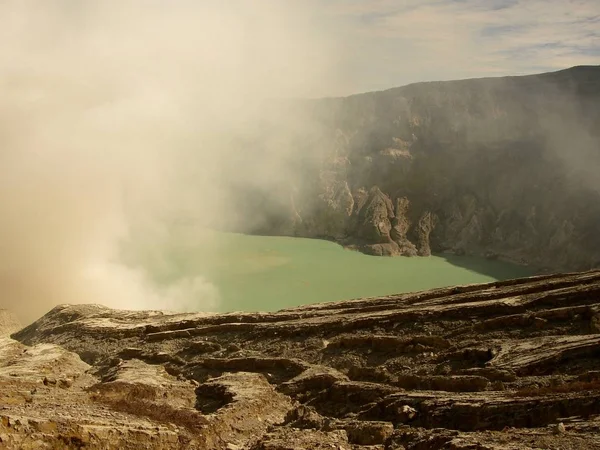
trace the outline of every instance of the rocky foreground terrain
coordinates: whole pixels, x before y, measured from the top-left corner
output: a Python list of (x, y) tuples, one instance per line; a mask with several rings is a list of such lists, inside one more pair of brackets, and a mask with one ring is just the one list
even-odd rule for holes
[(418, 293), (305, 306), (273, 313), (188, 314), (118, 311), (95, 305), (59, 306), (23, 330), (7, 311), (0, 312), (0, 448), (15, 449), (136, 449), (251, 449), (256, 450), (313, 449), (413, 449), (493, 450), (510, 449), (600, 449), (600, 270), (439, 289)]
[[(226, 217), (239, 216), (238, 228), (246, 232), (327, 238), (372, 255), (429, 255), (433, 251), (498, 258), (553, 271), (589, 270), (600, 265), (600, 238), (596, 228), (600, 220), (600, 126), (600, 66), (583, 66), (539, 75), (422, 83), (347, 97), (300, 102), (277, 108), (257, 135), (241, 139), (227, 159), (226, 180), (237, 180), (234, 205), (228, 205)], [(265, 166), (274, 167), (272, 175), (265, 177)]]

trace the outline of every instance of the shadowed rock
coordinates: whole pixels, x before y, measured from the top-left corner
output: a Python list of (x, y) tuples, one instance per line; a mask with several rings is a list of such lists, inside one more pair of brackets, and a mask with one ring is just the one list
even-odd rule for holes
[[(288, 177), (270, 196), (245, 191), (233, 208), (245, 216), (274, 215), (278, 218), (257, 229), (247, 226), (241, 231), (328, 238), (372, 255), (429, 255), (433, 252), (496, 258), (548, 270), (587, 270), (600, 265), (600, 237), (596, 231), (600, 218), (600, 185), (598, 181), (600, 134), (600, 66), (582, 66), (556, 72), (526, 76), (419, 83), (378, 92), (288, 104), (281, 112), (296, 123), (319, 124), (319, 137), (300, 126), (294, 136), (298, 148), (291, 147), (296, 162)], [(280, 193), (293, 189), (294, 195), (282, 205)], [(269, 131), (262, 138), (269, 142)]]

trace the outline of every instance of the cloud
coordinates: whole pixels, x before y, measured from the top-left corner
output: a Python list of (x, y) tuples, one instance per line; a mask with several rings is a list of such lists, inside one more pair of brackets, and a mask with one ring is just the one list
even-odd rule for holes
[[(382, 0), (369, 2), (335, 0), (328, 3), (328, 13), (346, 25), (347, 40), (354, 42), (356, 48), (355, 59), (346, 63), (362, 74), (362, 90), (397, 86), (408, 82), (494, 75), (521, 74), (561, 69), (575, 65), (600, 63), (600, 3), (594, 0), (529, 0), (525, 1), (509, 0), (482, 1), (478, 0), (410, 0), (402, 2)], [(369, 67), (368, 72), (360, 67)]]

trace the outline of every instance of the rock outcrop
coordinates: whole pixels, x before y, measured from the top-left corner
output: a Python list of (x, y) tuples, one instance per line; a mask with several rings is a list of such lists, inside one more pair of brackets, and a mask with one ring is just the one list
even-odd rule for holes
[[(492, 257), (552, 270), (587, 270), (600, 265), (600, 237), (596, 231), (600, 218), (600, 184), (596, 175), (600, 168), (600, 66), (590, 66), (531, 76), (423, 83), (342, 98), (302, 102), (277, 114), (268, 132), (280, 129), (278, 118), (295, 124), (296, 130), (283, 154), (293, 153), (293, 164), (279, 163), (287, 181), (271, 189), (270, 195), (260, 191), (260, 201), (249, 201), (246, 195), (235, 208), (245, 217), (269, 216), (269, 220), (256, 227), (245, 227), (244, 231), (331, 239), (374, 255), (429, 255), (431, 251)], [(292, 192), (283, 203), (280, 192)]]
[[(252, 449), (344, 449), (351, 450), (450, 449), (600, 449), (600, 329), (600, 270), (446, 288), (409, 294), (303, 306), (274, 313), (185, 314), (120, 311), (94, 305), (58, 306), (33, 324), (0, 341), (0, 448), (15, 449), (59, 448)], [(376, 201), (384, 220), (388, 203)]]

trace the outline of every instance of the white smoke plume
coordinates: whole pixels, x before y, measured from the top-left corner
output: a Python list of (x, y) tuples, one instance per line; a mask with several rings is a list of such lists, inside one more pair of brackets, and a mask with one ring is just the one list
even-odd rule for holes
[[(225, 157), (243, 149), (228, 148), (221, 135), (232, 127), (253, 132), (249, 114), (259, 114), (268, 99), (318, 95), (317, 88), (333, 75), (334, 42), (312, 25), (314, 13), (300, 2), (258, 1), (135, 1), (8, 0), (0, 3), (0, 115), (0, 308), (11, 308), (26, 321), (36, 318), (58, 303), (99, 303), (118, 308), (137, 309), (210, 310), (218, 307), (218, 289), (201, 276), (181, 279), (159, 288), (148, 278), (144, 270), (121, 262), (120, 242), (142, 237), (148, 244), (162, 230), (161, 219), (182, 213), (199, 216), (210, 224), (228, 214), (223, 186), (230, 180), (221, 180), (218, 169)], [(269, 179), (269, 174), (284, 170), (271, 160), (258, 179)]]

